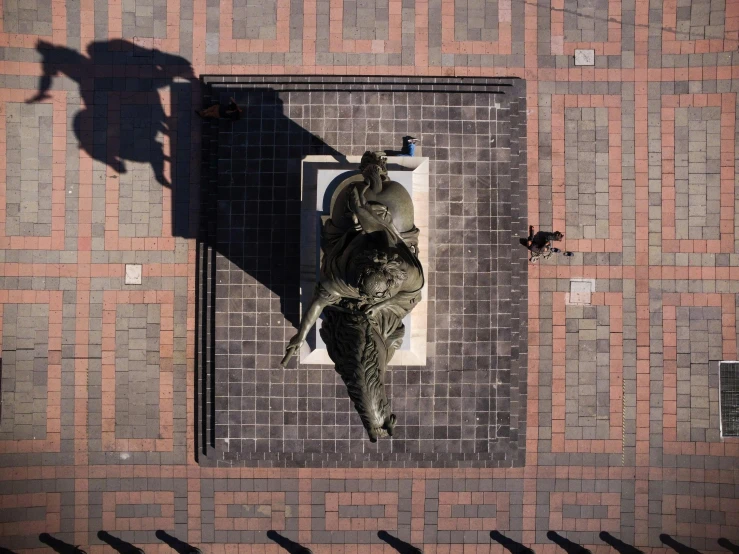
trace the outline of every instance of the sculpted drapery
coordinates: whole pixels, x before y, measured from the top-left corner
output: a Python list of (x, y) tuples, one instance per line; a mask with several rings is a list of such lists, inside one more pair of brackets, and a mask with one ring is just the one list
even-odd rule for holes
[(304, 315), (298, 332), (287, 345), (283, 366), (297, 350), (320, 315), (324, 315), (320, 333), (337, 371), (346, 385), (350, 397), (372, 442), (383, 436), (392, 435), (397, 417), (392, 413), (385, 389), (385, 373), (395, 351), (401, 346), (405, 331), (403, 319), (420, 301), (424, 280), (423, 269), (418, 258), (418, 229), (414, 226), (412, 198), (404, 187), (388, 178), (385, 157), (373, 152), (366, 152), (359, 167), (364, 180), (350, 183), (339, 191), (331, 209), (330, 218), (324, 223), (321, 235), (322, 261), (320, 274), (311, 305)]

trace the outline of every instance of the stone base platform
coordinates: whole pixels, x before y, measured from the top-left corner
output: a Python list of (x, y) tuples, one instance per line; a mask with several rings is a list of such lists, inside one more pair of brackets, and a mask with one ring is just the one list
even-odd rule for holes
[[(526, 439), (527, 291), (527, 251), (518, 245), (517, 236), (526, 235), (526, 89), (523, 80), (510, 79), (205, 76), (204, 104), (233, 97), (245, 109), (241, 121), (214, 121), (203, 124), (200, 234), (198, 248), (196, 415), (199, 464), (211, 466), (368, 467), (506, 467), (523, 465)], [(420, 138), (421, 156), (428, 159), (428, 229), (424, 263), (427, 277), (426, 354), (425, 365), (396, 365), (388, 372), (386, 388), (398, 423), (395, 437), (371, 444), (332, 364), (279, 366), (286, 344), (296, 331), (300, 315), (301, 161), (310, 156), (357, 159), (367, 150), (399, 152), (405, 134)]]
[[(322, 256), (320, 248), (320, 233), (323, 220), (330, 216), (331, 199), (338, 193), (336, 186), (346, 179), (363, 178), (357, 169), (362, 156), (350, 156), (345, 159), (337, 160), (330, 156), (307, 156), (302, 165), (301, 180), (302, 189), (301, 218), (300, 288), (301, 292), (301, 315), (310, 305), (319, 273)], [(427, 284), (429, 217), (429, 158), (394, 156), (387, 159), (389, 178), (403, 185), (411, 195), (414, 205), (415, 223), (419, 231), (419, 258), (424, 269)], [(389, 366), (425, 366), (427, 349), (428, 287), (426, 283), (422, 292), (422, 299), (404, 320), (406, 334), (401, 347), (393, 356)], [(333, 364), (319, 333), (321, 322), (320, 318), (301, 347), (299, 364), (304, 365)]]

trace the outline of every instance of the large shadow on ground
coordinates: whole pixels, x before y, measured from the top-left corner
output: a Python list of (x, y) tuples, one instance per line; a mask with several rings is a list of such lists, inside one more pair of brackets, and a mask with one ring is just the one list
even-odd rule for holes
[[(243, 109), (243, 116), (238, 121), (216, 120), (203, 122), (203, 151), (201, 221), (209, 227), (201, 230), (201, 239), (232, 264), (228, 270), (232, 276), (233, 266), (241, 269), (280, 298), (280, 309), (286, 320), (297, 327), (299, 323), (299, 292), (301, 161), (305, 156), (323, 154), (339, 159), (344, 157), (319, 138), (290, 119), (283, 101), (290, 93), (280, 93), (270, 88), (254, 88), (250, 86), (228, 88), (214, 85), (205, 87), (206, 103), (226, 103), (231, 96)], [(231, 314), (240, 312), (238, 302), (253, 300), (240, 298), (241, 289), (235, 289), (235, 296), (229, 296)], [(218, 260), (216, 271), (228, 271), (222, 260)], [(225, 273), (218, 276), (218, 283), (224, 283)], [(311, 106), (300, 107), (301, 113)]]
[[(232, 96), (243, 110), (240, 121), (214, 120), (202, 122), (202, 150), (200, 196), (200, 225), (197, 258), (198, 266), (196, 339), (198, 346), (196, 398), (200, 398), (197, 414), (198, 460), (216, 446), (216, 389), (221, 397), (228, 389), (228, 404), (240, 402), (242, 369), (255, 369), (259, 357), (284, 353), (285, 340), (282, 334), (286, 322), (297, 328), (300, 315), (300, 243), (301, 161), (305, 156), (323, 154), (339, 159), (343, 156), (296, 122), (310, 110), (309, 98), (252, 84), (226, 85), (204, 83), (204, 104), (224, 103)], [(222, 399), (220, 415), (227, 413)], [(277, 321), (278, 309), (285, 321)], [(268, 298), (261, 286), (272, 292)]]
[[(302, 157), (313, 154), (341, 155), (291, 119), (278, 92), (249, 85), (216, 88), (197, 79), (189, 59), (139, 46), (123, 39), (90, 43), (83, 52), (41, 41), (36, 44), (44, 69), (35, 95), (25, 100), (30, 104), (47, 100), (53, 87), (70, 90), (69, 83), (55, 83), (56, 78), (69, 78), (80, 95), (81, 107), (70, 123), (80, 149), (106, 167), (106, 181), (133, 171), (134, 185), (145, 191), (159, 186), (172, 188), (171, 236), (198, 239), (196, 278), (198, 322), (195, 341), (199, 344), (196, 365), (203, 368), (196, 395), (203, 394), (196, 434), (198, 442), (214, 444), (214, 376), (216, 303), (228, 303), (223, 312), (236, 319), (244, 312), (257, 312), (249, 303), (264, 302), (262, 298), (243, 298), (243, 289), (216, 286), (216, 274), (246, 284), (245, 273), (272, 292), (285, 319), (296, 327), (299, 320), (300, 170)], [(238, 348), (221, 354), (241, 356), (238, 367), (254, 367), (253, 356), (270, 347), (270, 322), (259, 327), (256, 337), (228, 338), (228, 348)], [(244, 110), (241, 120), (200, 121), (193, 109), (217, 102), (226, 102), (232, 95)], [(141, 173), (139, 164), (149, 165), (157, 184), (150, 180), (150, 172)], [(258, 353), (241, 348), (248, 338)], [(260, 313), (275, 313), (270, 307), (260, 307)], [(304, 101), (302, 109), (310, 111), (309, 101)], [(284, 348), (283, 340), (271, 343)], [(167, 90), (172, 103), (166, 106)]]
[[(164, 153), (162, 143), (156, 136), (161, 133), (173, 139), (175, 117), (168, 116), (158, 96), (160, 90), (173, 85), (177, 76), (194, 82), (194, 75), (190, 62), (183, 57), (141, 47), (125, 40), (112, 40), (89, 43), (85, 55), (69, 48), (42, 41), (37, 42), (37, 49), (42, 57), (43, 74), (40, 80), (38, 93), (27, 101), (33, 103), (46, 99), (54, 77), (62, 75), (77, 83), (84, 108), (76, 114), (73, 126), (80, 147), (94, 159), (102, 162), (119, 173), (128, 172), (126, 161), (144, 162), (150, 164), (158, 182), (167, 187), (171, 184), (164, 171), (165, 161), (172, 161)], [(107, 93), (122, 93), (120, 104), (126, 105), (126, 101), (141, 107), (134, 117), (123, 117), (114, 122), (107, 112), (111, 102)]]
[[(231, 95), (246, 109), (241, 120), (200, 121), (192, 109), (201, 107), (201, 96), (210, 90), (195, 77), (190, 61), (180, 56), (142, 47), (125, 40), (90, 42), (84, 53), (43, 41), (36, 43), (44, 66), (37, 93), (26, 101), (31, 104), (47, 99), (56, 77), (66, 77), (77, 85), (83, 107), (74, 115), (72, 127), (80, 149), (122, 176), (128, 173), (133, 162), (148, 164), (159, 185), (172, 189), (172, 236), (201, 239), (218, 254), (249, 274), (281, 298), (282, 311), (288, 321), (296, 325), (299, 319), (297, 297), (298, 275), (295, 260), (299, 259), (297, 229), (300, 194), (300, 161), (305, 154), (336, 153), (322, 141), (292, 121), (284, 112), (280, 98), (271, 90), (237, 89), (215, 94), (204, 103), (226, 102)], [(197, 190), (190, 190), (201, 181), (201, 145), (205, 164), (213, 163), (208, 172), (218, 177)], [(171, 106), (166, 106), (162, 100), (165, 89), (170, 91)], [(169, 153), (163, 147), (165, 139), (169, 142)]]

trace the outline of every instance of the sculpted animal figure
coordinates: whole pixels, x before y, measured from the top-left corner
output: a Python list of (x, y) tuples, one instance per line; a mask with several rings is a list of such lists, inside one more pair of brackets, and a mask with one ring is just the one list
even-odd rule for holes
[(359, 166), (364, 180), (348, 184), (336, 197), (330, 216), (322, 228), (321, 245), (323, 256), (320, 274), (311, 305), (304, 315), (298, 333), (288, 342), (283, 367), (305, 340), (309, 331), (323, 312), (324, 317), (320, 332), (336, 370), (346, 385), (349, 395), (372, 442), (383, 436), (392, 435), (397, 419), (391, 412), (384, 381), (388, 364), (402, 343), (405, 330), (402, 320), (420, 300), (424, 279), (423, 270), (418, 257), (418, 230), (413, 223), (413, 207), (410, 195), (399, 183), (389, 180), (384, 157), (366, 151)]

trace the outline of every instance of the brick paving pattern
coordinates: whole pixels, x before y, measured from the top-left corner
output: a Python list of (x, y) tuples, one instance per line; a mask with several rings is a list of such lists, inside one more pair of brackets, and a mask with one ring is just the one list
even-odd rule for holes
[(681, 40), (714, 39), (723, 39), (725, 30), (726, 6), (726, 0), (698, 0), (694, 2), (687, 2), (683, 0), (678, 0), (676, 18), (676, 39)]
[[(497, 1), (466, 0), (468, 1), (457, 0), (455, 4), (454, 18), (455, 26), (455, 40), (462, 41), (472, 40), (481, 41), (496, 41), (498, 37), (499, 5)], [(510, 2), (506, 1), (504, 8), (510, 9)]]
[(568, 306), (566, 312), (567, 348), (565, 381), (566, 385), (566, 394), (565, 439), (609, 439), (611, 356), (610, 345), (611, 335), (609, 306)]
[[(40, 550), (39, 532), (102, 554), (101, 530), (150, 552), (169, 551), (154, 535), (159, 529), (208, 552), (279, 552), (265, 531), (271, 529), (320, 553), (396, 551), (377, 535), (381, 530), (432, 553), (503, 552), (490, 533), (491, 529), (544, 553), (556, 552), (547, 530), (604, 553), (603, 530), (645, 552), (666, 552), (660, 533), (701, 551), (721, 551), (720, 536), (739, 544), (738, 438), (717, 438), (718, 360), (737, 360), (739, 236), (736, 195), (739, 70), (739, 0), (681, 0), (402, 1), (278, 0), (274, 2), (198, 0), (2, 0), (0, 7), (0, 300), (2, 311), (0, 447), (0, 546), (17, 551)], [(517, 77), (526, 80), (527, 220), (510, 234), (526, 233), (526, 224), (567, 233), (561, 246), (576, 253), (529, 267), (525, 455), (523, 466), (502, 468), (307, 467), (203, 468), (195, 459), (214, 444), (201, 445), (213, 404), (195, 414), (195, 400), (205, 385), (194, 372), (218, 352), (195, 348), (212, 324), (199, 308), (216, 305), (195, 280), (217, 253), (198, 246), (201, 180), (202, 152), (210, 147), (192, 110), (200, 107), (204, 75), (371, 75), (415, 77)], [(281, 320), (279, 281), (266, 291), (271, 266), (227, 285), (261, 317), (240, 322), (247, 341), (268, 345), (254, 357), (276, 358), (291, 324)], [(348, 130), (312, 127), (326, 115), (300, 112), (287, 117), (335, 144), (367, 145)], [(567, 302), (571, 278), (595, 280), (590, 307)], [(407, 123), (421, 125), (423, 153), (442, 148), (424, 115)], [(305, 377), (295, 403), (317, 397), (327, 384)], [(595, 67), (574, 67), (575, 48), (595, 49)], [(126, 263), (142, 264), (142, 285), (123, 284)], [(262, 364), (268, 387), (286, 377), (272, 362)], [(257, 202), (283, 203), (282, 190), (261, 188)], [(449, 240), (448, 264), (463, 267), (467, 260)], [(436, 261), (434, 301), (441, 302), (443, 272)], [(147, 391), (121, 404), (126, 386), (143, 390)], [(448, 210), (472, 209), (450, 197)], [(590, 120), (596, 122), (592, 147), (586, 140)], [(589, 169), (590, 153), (608, 158)], [(28, 103), (48, 83), (48, 94)], [(124, 407), (136, 407), (127, 417), (117, 417)], [(608, 136), (598, 145), (598, 128)]]
[(232, 34), (235, 39), (267, 39), (274, 40), (276, 33), (277, 13), (275, 8), (275, 4), (265, 3), (251, 0), (234, 0), (233, 5), (233, 25)]
[(609, 192), (609, 108), (599, 107), (597, 108), (565, 108), (565, 150), (569, 155), (565, 157), (566, 187), (565, 200), (567, 204), (566, 211), (569, 216), (565, 234), (572, 238), (608, 238)]
[(678, 441), (715, 442), (720, 441), (718, 418), (718, 364), (714, 361), (722, 358), (721, 323), (722, 316), (720, 307), (681, 307), (676, 309), (676, 327), (679, 344), (677, 355), (677, 431)]
[(159, 38), (166, 38), (167, 27), (166, 26), (166, 20), (167, 4), (166, 0), (124, 0), (120, 2), (123, 37), (130, 38), (138, 37)]
[(4, 0), (2, 16), (3, 32), (8, 33), (44, 35), (52, 35), (52, 0)]
[(4, 408), (0, 428), (3, 438), (13, 440), (45, 438), (46, 432), (46, 418), (48, 397), (49, 367), (48, 345), (49, 313), (48, 305), (38, 304), (4, 304), (2, 315), (7, 321), (15, 321), (15, 325), (3, 326), (2, 348), (4, 368), (2, 386), (2, 403)]
[[(592, 42), (607, 42), (609, 25), (608, 17), (611, 2), (600, 0), (593, 1), (589, 0), (564, 0), (564, 40), (571, 43)], [(616, 8), (621, 2), (616, 2)]]

